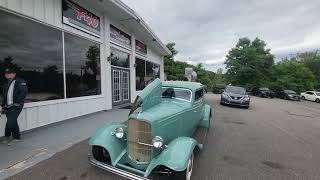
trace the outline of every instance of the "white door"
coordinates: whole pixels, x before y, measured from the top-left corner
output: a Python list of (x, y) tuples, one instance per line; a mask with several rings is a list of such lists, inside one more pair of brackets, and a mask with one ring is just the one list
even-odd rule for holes
[(120, 82), (121, 78), (120, 73), (122, 71), (118, 70), (113, 70), (112, 74), (113, 76), (113, 102), (116, 103), (121, 101), (121, 89), (120, 87), (121, 83), (120, 85), (121, 81)]
[(130, 71), (126, 69), (114, 67), (112, 67), (112, 96), (113, 106), (116, 106), (124, 104), (130, 103)]

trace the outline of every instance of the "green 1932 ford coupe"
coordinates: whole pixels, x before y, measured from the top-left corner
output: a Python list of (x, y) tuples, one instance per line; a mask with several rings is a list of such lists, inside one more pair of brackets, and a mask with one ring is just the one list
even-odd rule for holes
[(135, 101), (129, 114), (128, 120), (122, 123), (110, 123), (103, 126), (95, 131), (90, 140), (90, 144), (92, 147), (92, 155), (89, 155), (89, 159), (92, 165), (127, 178), (137, 180), (144, 180), (149, 178), (151, 173), (165, 173), (176, 179), (190, 180), (193, 167), (194, 149), (202, 149), (208, 129), (209, 129), (211, 116), (213, 112), (209, 105), (205, 105), (204, 94), (204, 88), (200, 83), (168, 81), (163, 83), (158, 79), (156, 79), (140, 92)]

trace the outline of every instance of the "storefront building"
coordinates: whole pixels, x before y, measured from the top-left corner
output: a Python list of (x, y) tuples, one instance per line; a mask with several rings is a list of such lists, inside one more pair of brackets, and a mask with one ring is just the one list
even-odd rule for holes
[[(0, 32), (0, 84), (4, 83), (3, 69), (7, 66), (16, 67), (18, 75), (28, 81), (29, 91), (24, 109), (19, 118), (20, 129), (24, 131), (76, 117), (125, 105), (133, 101), (137, 94), (141, 90), (151, 81), (156, 78), (164, 79), (163, 56), (171, 54), (170, 52), (142, 19), (132, 10), (119, 0), (17, 0), (0, 0), (0, 21), (1, 25)], [(1, 119), (0, 127), (4, 127), (5, 121)], [(4, 128), (0, 128), (0, 138), (3, 134)]]

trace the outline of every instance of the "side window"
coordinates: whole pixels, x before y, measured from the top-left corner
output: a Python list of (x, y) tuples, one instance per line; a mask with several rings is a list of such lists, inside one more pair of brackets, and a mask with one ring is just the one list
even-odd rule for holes
[(204, 90), (202, 89), (198, 90), (195, 92), (195, 101), (196, 101), (203, 97), (204, 93)]

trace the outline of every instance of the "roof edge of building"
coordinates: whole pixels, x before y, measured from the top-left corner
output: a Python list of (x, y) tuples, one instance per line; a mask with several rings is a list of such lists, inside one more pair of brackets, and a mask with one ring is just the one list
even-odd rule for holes
[(118, 7), (122, 9), (132, 17), (137, 20), (142, 27), (148, 32), (163, 49), (167, 54), (165, 55), (172, 55), (171, 51), (168, 49), (160, 39), (152, 30), (144, 20), (132, 9), (120, 0), (111, 0), (111, 2), (118, 6)]

